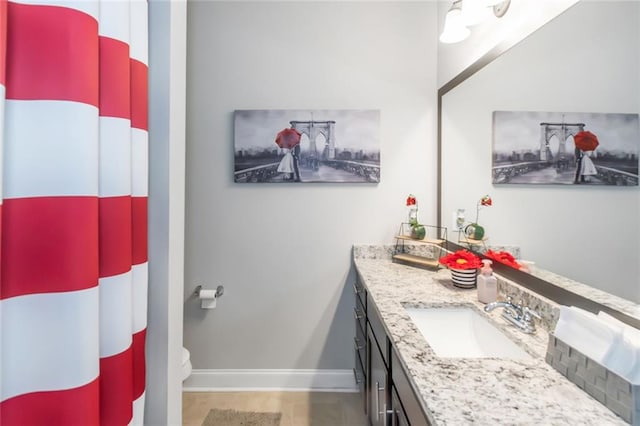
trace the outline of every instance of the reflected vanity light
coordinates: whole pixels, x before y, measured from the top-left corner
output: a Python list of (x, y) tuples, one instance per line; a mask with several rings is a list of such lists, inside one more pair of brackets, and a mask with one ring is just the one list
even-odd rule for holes
[(444, 28), (439, 40), (443, 43), (456, 43), (465, 39), (470, 35), (470, 31), (464, 23), (462, 16), (462, 11), (461, 6), (462, 0), (458, 0), (453, 2), (452, 6), (446, 14)]
[(492, 15), (492, 8), (495, 16), (500, 17), (505, 14), (511, 0), (455, 0), (452, 4), (445, 17), (444, 29), (439, 39), (442, 43), (456, 43), (464, 40), (469, 36), (471, 32), (468, 27), (481, 23)]

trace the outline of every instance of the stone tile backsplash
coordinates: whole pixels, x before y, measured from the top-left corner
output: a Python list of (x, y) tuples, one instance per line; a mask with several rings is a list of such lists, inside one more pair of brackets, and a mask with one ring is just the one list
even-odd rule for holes
[(514, 302), (526, 306), (540, 314), (543, 320), (536, 320), (536, 323), (542, 326), (546, 331), (550, 332), (554, 330), (559, 317), (560, 308), (558, 304), (544, 297), (521, 286), (514, 282), (503, 278), (496, 274), (498, 281), (498, 290), (499, 298), (505, 300), (509, 295)]

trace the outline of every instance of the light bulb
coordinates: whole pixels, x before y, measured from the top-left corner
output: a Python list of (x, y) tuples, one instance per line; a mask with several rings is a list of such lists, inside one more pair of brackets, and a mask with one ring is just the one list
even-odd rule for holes
[(470, 31), (464, 24), (462, 17), (460, 6), (460, 1), (455, 1), (447, 13), (443, 31), (439, 38), (442, 43), (455, 43), (464, 40), (470, 35)]

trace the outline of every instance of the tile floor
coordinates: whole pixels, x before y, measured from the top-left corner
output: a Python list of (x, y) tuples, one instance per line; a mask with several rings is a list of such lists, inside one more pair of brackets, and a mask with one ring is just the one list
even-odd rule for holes
[(200, 426), (211, 408), (234, 409), (241, 411), (282, 412), (281, 426), (366, 426), (366, 422), (361, 395), (357, 393), (301, 392), (183, 392), (183, 426)]

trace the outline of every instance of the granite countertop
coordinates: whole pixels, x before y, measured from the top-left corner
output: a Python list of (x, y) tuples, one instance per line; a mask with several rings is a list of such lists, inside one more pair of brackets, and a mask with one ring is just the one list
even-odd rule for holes
[[(488, 314), (482, 310), (484, 304), (478, 302), (476, 290), (464, 290), (451, 286), (449, 270), (443, 269), (433, 272), (394, 263), (388, 258), (366, 259), (356, 257), (354, 261), (359, 279), (364, 284), (382, 319), (387, 332), (412, 383), (431, 422), (440, 425), (483, 424), (492, 425), (499, 424), (520, 425), (541, 424), (548, 425), (565, 424), (595, 425), (626, 424), (623, 420), (569, 381), (544, 361), (549, 334), (540, 327), (534, 335), (524, 334), (500, 318), (500, 308)], [(458, 358), (439, 358), (405, 312), (404, 307), (440, 307), (465, 306), (470, 307), (486, 317), (531, 355), (533, 359)]]

